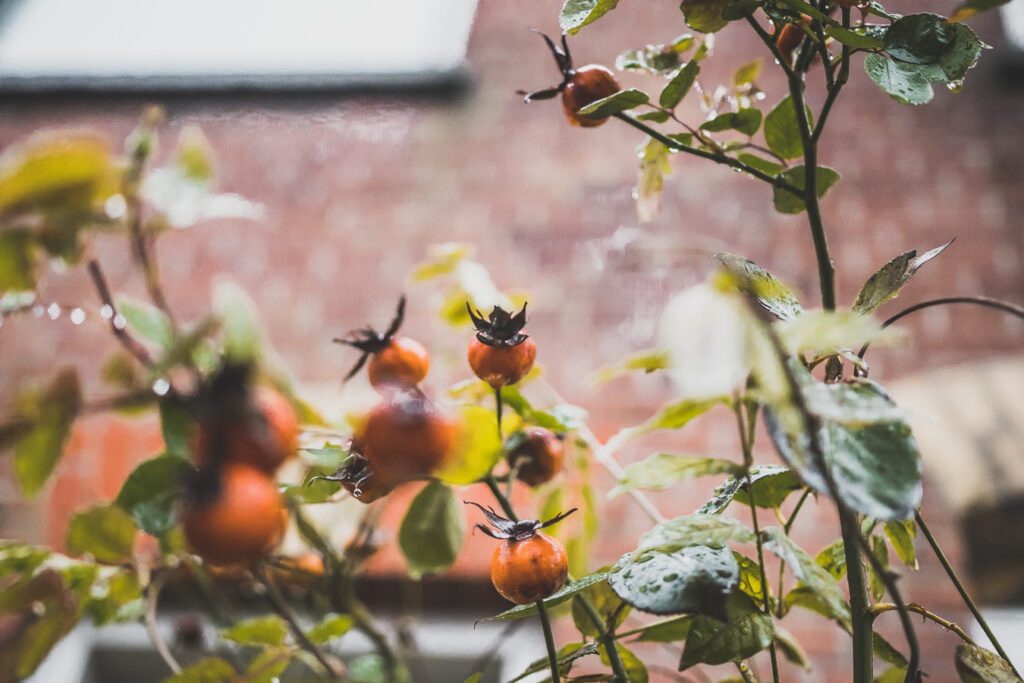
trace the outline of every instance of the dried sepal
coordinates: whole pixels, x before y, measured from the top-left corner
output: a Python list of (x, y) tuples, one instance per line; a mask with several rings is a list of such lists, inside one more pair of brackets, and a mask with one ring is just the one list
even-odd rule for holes
[(358, 373), (366, 363), (369, 357), (384, 350), (393, 340), (397, 334), (404, 320), (406, 304), (406, 298), (404, 294), (400, 296), (395, 314), (384, 333), (379, 333), (373, 328), (368, 326), (349, 332), (347, 336), (342, 338), (333, 338), (333, 342), (352, 347), (362, 352), (356, 363), (344, 377), (344, 381), (348, 381)]
[(491, 507), (485, 507), (473, 501), (464, 501), (465, 504), (473, 505), (483, 512), (490, 526), (478, 523), (475, 526), (490, 537), (500, 540), (522, 541), (533, 537), (543, 528), (556, 524), (575, 512), (578, 508), (573, 508), (546, 521), (528, 520), (513, 521), (500, 515)]
[(482, 343), (489, 346), (500, 346), (513, 347), (523, 343), (529, 336), (521, 332), (527, 321), (527, 307), (525, 303), (520, 311), (514, 315), (499, 306), (494, 306), (487, 320), (467, 302), (466, 307), (472, 322), (476, 330), (476, 337)]
[(567, 36), (564, 32), (561, 36), (561, 46), (557, 45), (548, 35), (531, 27), (531, 31), (541, 36), (547, 45), (555, 61), (557, 67), (562, 76), (562, 80), (558, 85), (545, 89), (533, 92), (520, 90), (516, 92), (524, 97), (524, 102), (552, 99), (564, 90), (574, 75), (573, 60), (567, 42)]

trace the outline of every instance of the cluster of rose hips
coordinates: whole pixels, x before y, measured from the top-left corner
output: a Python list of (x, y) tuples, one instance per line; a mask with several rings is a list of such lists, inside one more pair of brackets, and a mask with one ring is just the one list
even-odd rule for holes
[(185, 537), (190, 549), (212, 565), (221, 566), (250, 563), (265, 555), (280, 543), (287, 527), (288, 514), (274, 478), (276, 470), (297, 451), (299, 426), (297, 416), (289, 401), (277, 391), (265, 385), (250, 387), (250, 367), (228, 365), (221, 369), (193, 402), (198, 424), (192, 443), (192, 455), (197, 468), (184, 503), (182, 518)]

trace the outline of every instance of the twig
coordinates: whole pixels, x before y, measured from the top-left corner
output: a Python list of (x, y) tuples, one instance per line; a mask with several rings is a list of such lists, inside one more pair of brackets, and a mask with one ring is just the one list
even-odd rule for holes
[(112, 332), (125, 349), (143, 365), (151, 370), (155, 364), (147, 349), (127, 331), (125, 320), (119, 313), (98, 260), (94, 258), (89, 261), (87, 268), (91, 278), (103, 303), (110, 315), (109, 320), (109, 325)]
[(183, 669), (171, 652), (167, 644), (160, 634), (156, 618), (159, 595), (167, 579), (167, 574), (160, 574), (149, 583), (146, 593), (145, 625), (148, 636), (157, 652), (174, 674), (179, 674)]
[(263, 569), (258, 567), (254, 572), (262, 585), (266, 588), (268, 597), (274, 609), (286, 623), (297, 643), (320, 663), (332, 680), (341, 680), (343, 673), (339, 671), (337, 666), (316, 644), (312, 642), (298, 623), (296, 617), (282, 594), (272, 580)]
[[(904, 607), (909, 611), (918, 614), (936, 623), (960, 637), (963, 641), (969, 644), (975, 644), (968, 634), (959, 626), (931, 612), (921, 605), (916, 603), (909, 603)], [(877, 603), (869, 610), (874, 618), (883, 613), (898, 610), (898, 606), (892, 603)]]
[[(819, 114), (818, 121), (811, 136), (812, 143), (816, 144), (824, 129), (825, 123), (840, 92), (848, 81), (850, 66), (850, 46), (843, 45), (842, 54), (838, 77), (829, 85), (826, 99)], [(843, 27), (848, 29), (850, 24), (850, 9), (842, 8), (842, 15)]]
[(612, 116), (634, 127), (671, 149), (696, 156), (729, 166), (761, 180), (775, 187), (786, 191), (802, 198), (803, 192), (779, 176), (773, 176), (752, 167), (734, 158), (721, 153), (710, 152), (681, 144), (638, 120), (621, 111)]
[(915, 515), (915, 520), (932, 549), (938, 559), (966, 605), (998, 653), (1009, 665), (1020, 679), (1020, 674), (1007, 655), (1006, 652), (976, 605), (928, 527), (919, 511)]

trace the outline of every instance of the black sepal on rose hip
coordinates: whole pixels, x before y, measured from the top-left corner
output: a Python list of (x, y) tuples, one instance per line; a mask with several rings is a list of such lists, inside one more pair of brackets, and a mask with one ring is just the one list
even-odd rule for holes
[(479, 524), (474, 525), (488, 536), (500, 540), (508, 540), (521, 541), (534, 537), (539, 530), (553, 525), (563, 520), (575, 512), (578, 508), (573, 508), (546, 521), (526, 520), (514, 521), (501, 516), (491, 507), (485, 507), (473, 501), (462, 501), (468, 505), (473, 505), (482, 511), (490, 526)]
[(563, 79), (557, 86), (533, 92), (518, 90), (517, 94), (522, 95), (526, 103), (554, 98), (561, 93), (572, 79), (574, 73), (572, 57), (568, 47), (566, 33), (562, 34), (560, 47), (547, 35), (535, 29), (529, 29), (541, 36), (546, 43), (552, 54)]
[(467, 301), (466, 307), (475, 328), (477, 340), (486, 345), (496, 347), (500, 346), (513, 347), (523, 343), (529, 336), (521, 332), (527, 321), (527, 307), (525, 303), (520, 311), (514, 315), (499, 306), (494, 306), (486, 321), (480, 312), (473, 309)]
[(404, 320), (406, 298), (404, 294), (400, 297), (394, 317), (385, 332), (379, 334), (374, 328), (367, 326), (350, 332), (346, 338), (333, 338), (333, 342), (356, 348), (362, 352), (357, 362), (344, 378), (344, 382), (350, 379), (360, 371), (371, 355), (381, 352), (391, 343), (398, 332)]

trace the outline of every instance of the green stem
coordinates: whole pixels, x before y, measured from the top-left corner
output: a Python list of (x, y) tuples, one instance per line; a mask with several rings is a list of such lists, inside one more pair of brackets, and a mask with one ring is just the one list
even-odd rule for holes
[(932, 549), (938, 559), (966, 605), (998, 653), (1010, 666), (1018, 677), (1022, 677), (1010, 660), (1005, 651), (971, 597), (956, 572), (927, 526), (920, 512), (915, 512), (915, 520)]
[(803, 192), (798, 188), (787, 182), (779, 175), (773, 176), (752, 167), (736, 159), (719, 152), (712, 152), (684, 145), (624, 113), (620, 112), (612, 115), (616, 118), (623, 121), (673, 150), (686, 153), (729, 166), (793, 194), (799, 197), (803, 197)]
[(614, 675), (613, 683), (628, 683), (629, 679), (616, 644), (617, 637), (614, 631), (614, 624), (608, 625), (589, 599), (579, 594), (580, 602), (598, 632), (600, 641), (604, 646), (609, 658), (609, 662)]
[[(770, 619), (771, 613), (769, 591), (765, 566), (763, 548), (763, 540), (760, 534), (759, 522), (756, 505), (753, 483), (749, 471), (753, 461), (753, 443), (752, 432), (748, 432), (745, 426), (743, 417), (742, 402), (736, 401), (734, 410), (736, 414), (744, 460), (748, 499), (751, 511), (753, 528), (755, 536), (762, 592), (762, 610)], [(777, 650), (773, 639), (769, 647), (773, 678), (774, 683), (780, 683)]]
[(861, 555), (859, 524), (854, 513), (845, 511), (840, 505), (839, 509), (845, 559), (847, 567), (847, 577), (851, 601), (851, 612), (853, 635), (853, 683), (871, 683), (873, 679), (873, 656), (872, 625), (869, 613), (868, 583)]
[(797, 517), (801, 509), (805, 502), (811, 494), (811, 488), (805, 488), (803, 494), (802, 494), (789, 517), (785, 523), (784, 528), (784, 533), (788, 536)]
[(550, 622), (545, 605), (543, 600), (538, 600), (536, 604), (542, 625), (548, 656), (552, 679), (553, 682), (557, 683), (561, 680), (558, 665), (557, 654)]

